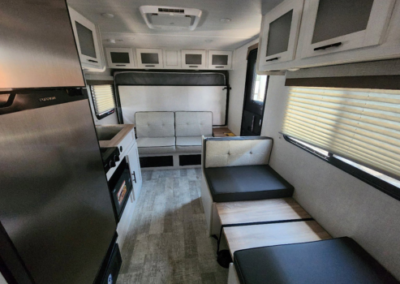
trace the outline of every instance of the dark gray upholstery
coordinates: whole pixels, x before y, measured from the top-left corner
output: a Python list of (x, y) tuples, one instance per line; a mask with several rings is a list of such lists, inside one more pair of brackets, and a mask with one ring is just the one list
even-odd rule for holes
[(253, 166), (219, 167), (215, 168), (205, 168), (204, 171), (214, 202), (229, 202), (240, 201), (257, 200), (277, 198), (291, 197), (294, 190), (293, 186), (291, 185), (268, 165), (255, 165)]
[(354, 284), (358, 283), (368, 284), (399, 283), (391, 274), (384, 269), (381, 265), (352, 239), (346, 237), (342, 238), (306, 243), (274, 246), (257, 248), (238, 251), (234, 252), (234, 263), (239, 279), (242, 284), (262, 284), (266, 283), (271, 284), (323, 284)]

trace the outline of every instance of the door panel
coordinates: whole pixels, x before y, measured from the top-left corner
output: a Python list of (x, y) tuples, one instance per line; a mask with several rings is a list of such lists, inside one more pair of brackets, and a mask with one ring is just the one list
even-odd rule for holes
[(266, 96), (266, 92), (268, 84), (268, 76), (263, 76), (257, 75), (256, 70), (257, 48), (249, 53), (248, 60), (245, 89), (243, 114), (242, 117), (241, 136), (258, 136), (261, 134)]

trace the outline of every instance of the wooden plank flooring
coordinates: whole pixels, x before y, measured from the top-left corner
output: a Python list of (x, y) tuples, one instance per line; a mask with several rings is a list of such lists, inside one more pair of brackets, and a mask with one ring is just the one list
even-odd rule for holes
[(143, 188), (135, 209), (132, 223), (122, 253), (123, 264), (118, 279), (118, 284), (156, 284), (160, 283), (187, 284), (191, 283), (200, 284), (223, 284), (227, 283), (228, 270), (219, 266), (216, 260), (216, 241), (207, 235), (205, 217), (200, 199), (201, 169), (184, 169), (182, 170), (148, 171), (143, 171)]

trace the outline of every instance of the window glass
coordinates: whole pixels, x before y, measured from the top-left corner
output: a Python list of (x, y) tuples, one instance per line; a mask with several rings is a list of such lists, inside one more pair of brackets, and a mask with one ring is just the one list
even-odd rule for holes
[(96, 85), (91, 87), (94, 104), (95, 108), (96, 114), (100, 116), (114, 109), (115, 109), (115, 104), (112, 85)]
[(129, 54), (130, 53), (124, 52), (111, 52), (110, 54), (112, 62), (113, 63), (118, 64), (116, 63), (120, 63), (129, 64), (130, 63)]
[(267, 48), (267, 56), (268, 56), (284, 52), (288, 50), (289, 39), (292, 20), (293, 14), (293, 9), (287, 13), (274, 21), (270, 23), (269, 28)]
[(141, 60), (143, 64), (159, 64), (159, 58), (158, 53), (141, 53)]
[(267, 76), (265, 75), (256, 75), (255, 82), (254, 80), (253, 86), (252, 99), (253, 101), (264, 102), (266, 92)]
[(96, 58), (96, 54), (94, 42), (93, 35), (92, 31), (84, 26), (77, 22), (75, 22), (78, 36), (79, 44), (81, 51), (82, 54), (93, 58)]

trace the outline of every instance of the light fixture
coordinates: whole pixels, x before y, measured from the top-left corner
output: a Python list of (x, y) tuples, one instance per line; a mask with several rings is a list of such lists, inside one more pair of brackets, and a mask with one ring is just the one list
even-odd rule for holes
[(224, 23), (228, 23), (232, 21), (231, 20), (230, 18), (222, 18), (221, 17), (220, 22)]
[(106, 41), (109, 43), (115, 44), (116, 42), (116, 40), (114, 39), (107, 39)]
[(106, 18), (110, 18), (108, 19), (114, 18), (114, 14), (110, 13), (102, 13), (101, 15)]

